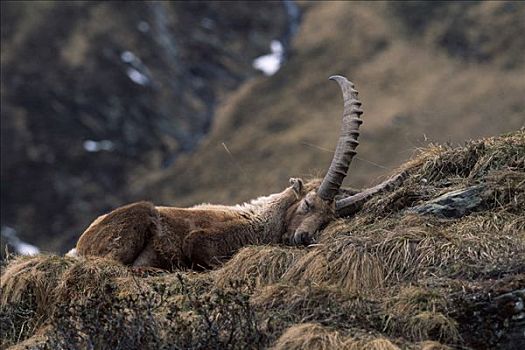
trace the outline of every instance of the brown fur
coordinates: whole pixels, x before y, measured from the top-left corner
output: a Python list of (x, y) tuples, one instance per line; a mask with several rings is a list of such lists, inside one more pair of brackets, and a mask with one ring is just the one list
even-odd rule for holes
[(148, 202), (138, 202), (117, 209), (96, 219), (81, 236), (76, 247), (77, 253), (82, 256), (98, 256), (107, 257), (128, 265), (155, 267), (169, 269), (180, 267), (207, 268), (215, 266), (231, 256), (243, 246), (254, 244), (283, 243), (300, 244), (311, 244), (316, 233), (334, 217), (334, 204), (318, 197), (315, 193), (320, 181), (313, 181), (304, 185), (301, 179), (290, 179), (291, 186), (279, 193), (257, 199), (243, 205), (234, 206), (202, 205), (190, 208), (158, 207)]

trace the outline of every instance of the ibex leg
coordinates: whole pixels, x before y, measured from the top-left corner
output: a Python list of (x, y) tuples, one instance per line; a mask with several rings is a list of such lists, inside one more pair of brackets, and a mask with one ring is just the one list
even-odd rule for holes
[(125, 264), (132, 264), (143, 250), (153, 234), (158, 229), (159, 221), (159, 215), (153, 204), (146, 202), (138, 202), (117, 209), (99, 218), (83, 233), (78, 242), (77, 249), (80, 256), (98, 256), (111, 258)]

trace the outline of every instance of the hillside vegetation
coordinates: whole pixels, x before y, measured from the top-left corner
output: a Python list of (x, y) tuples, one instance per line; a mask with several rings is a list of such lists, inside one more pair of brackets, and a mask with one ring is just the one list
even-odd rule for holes
[(95, 348), (100, 349), (262, 348), (283, 349), (368, 349), (373, 350), (408, 349), (522, 349), (525, 344), (523, 333), (525, 318), (525, 216), (525, 133), (524, 129), (502, 136), (472, 141), (459, 148), (436, 145), (423, 149), (402, 167), (410, 174), (403, 184), (372, 199), (353, 217), (334, 221), (322, 232), (317, 244), (304, 248), (281, 246), (246, 246), (221, 268), (209, 272), (136, 270), (102, 259), (75, 259), (51, 255), (13, 258), (2, 270), (0, 314), (1, 348), (17, 349)]

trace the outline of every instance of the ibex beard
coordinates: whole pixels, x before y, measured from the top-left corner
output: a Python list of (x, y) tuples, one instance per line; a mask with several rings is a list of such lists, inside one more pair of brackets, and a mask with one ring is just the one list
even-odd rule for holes
[(319, 231), (347, 207), (354, 204), (350, 199), (335, 200), (356, 149), (362, 112), (354, 85), (342, 76), (330, 77), (339, 84), (343, 92), (344, 106), (341, 134), (330, 167), (322, 181), (312, 181), (305, 184), (301, 179), (291, 178), (289, 187), (282, 192), (259, 198), (245, 204), (235, 206), (201, 205), (190, 208), (162, 207), (146, 202), (135, 203), (117, 209), (96, 219), (81, 236), (72, 255), (107, 257), (128, 265), (172, 269), (181, 267), (200, 268), (212, 268), (231, 256), (242, 247), (247, 245), (279, 243), (297, 245), (307, 245), (314, 242)]

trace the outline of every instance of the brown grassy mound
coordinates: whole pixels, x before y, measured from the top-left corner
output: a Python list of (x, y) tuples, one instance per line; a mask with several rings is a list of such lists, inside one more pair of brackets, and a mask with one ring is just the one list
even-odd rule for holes
[[(459, 148), (435, 146), (424, 150), (404, 167), (411, 174), (400, 187), (381, 194), (369, 201), (355, 217), (336, 220), (324, 230), (317, 245), (306, 248), (275, 246), (254, 246), (244, 248), (222, 267), (214, 271), (170, 273), (152, 270), (133, 270), (104, 259), (77, 260), (54, 256), (19, 257), (9, 262), (2, 272), (0, 318), (2, 348), (15, 344), (38, 344), (50, 348), (195, 348), (354, 349), (440, 349), (459, 348), (492, 349), (519, 349), (525, 341), (522, 332), (524, 311), (520, 307), (525, 297), (525, 133), (522, 129), (509, 135), (472, 142)], [(442, 209), (457, 199), (442, 202), (435, 200), (475, 186), (474, 197), (460, 200), (470, 208), (465, 211), (447, 211)], [(422, 206), (438, 210), (424, 215), (418, 211)]]
[(343, 343), (341, 337), (338, 332), (330, 331), (321, 326), (314, 324), (302, 324), (293, 326), (286, 330), (284, 334), (280, 337), (272, 349), (324, 349), (332, 349), (341, 348)]
[(345, 336), (341, 335), (338, 331), (334, 331), (319, 325), (310, 323), (306, 323), (292, 326), (285, 331), (272, 348), (276, 350), (283, 349), (323, 349), (366, 350), (399, 350), (400, 348), (389, 340), (383, 337), (379, 337), (375, 338), (368, 335), (361, 335), (357, 337)]
[(2, 296), (1, 301), (2, 305), (13, 303), (22, 303), (27, 302), (32, 298), (41, 310), (45, 308), (52, 302), (53, 296), (53, 291), (65, 271), (76, 262), (74, 259), (54, 256), (41, 255), (36, 257), (21, 256), (14, 259), (10, 263), (2, 272), (2, 278), (0, 284), (2, 292)]
[(234, 282), (240, 282), (248, 286), (259, 287), (278, 282), (282, 277), (305, 253), (304, 249), (298, 249), (269, 246), (263, 246), (261, 247), (247, 247), (242, 249), (228, 262), (223, 267), (217, 271), (215, 281), (220, 286), (225, 287)]
[(389, 315), (385, 327), (392, 332), (402, 334), (408, 338), (414, 340), (423, 340), (432, 338), (433, 333), (438, 339), (453, 343), (459, 341), (459, 334), (456, 322), (448, 316), (450, 308), (450, 303), (445, 296), (436, 291), (420, 287), (409, 286), (401, 289), (392, 299), (385, 300), (383, 307), (384, 313)]

